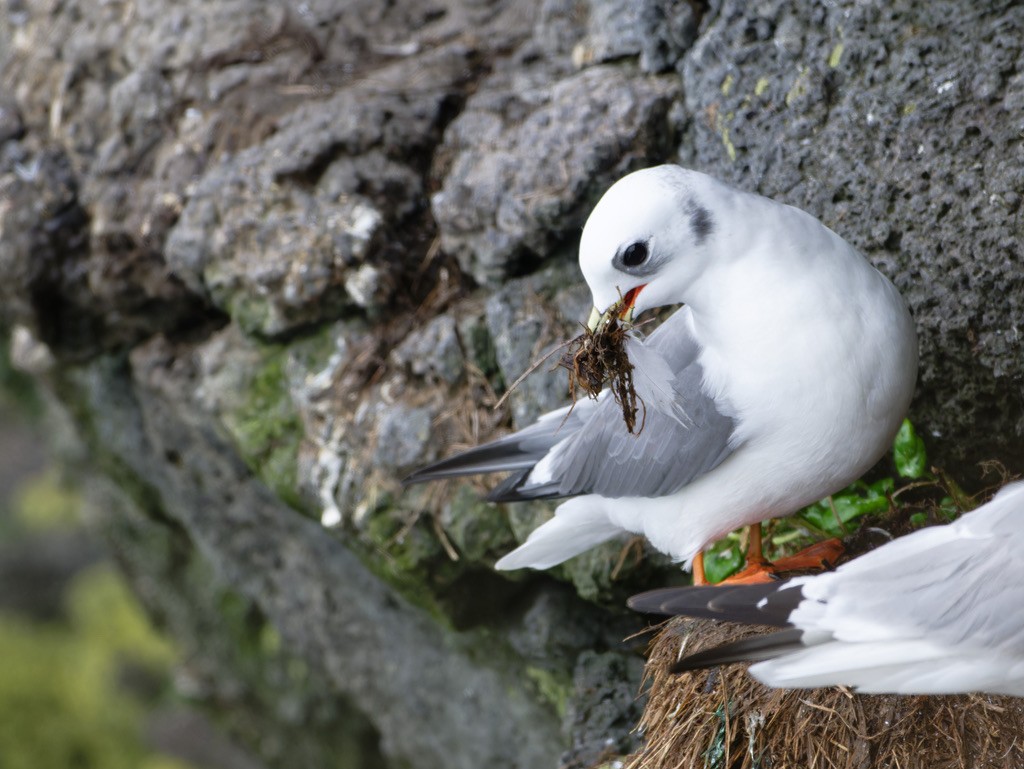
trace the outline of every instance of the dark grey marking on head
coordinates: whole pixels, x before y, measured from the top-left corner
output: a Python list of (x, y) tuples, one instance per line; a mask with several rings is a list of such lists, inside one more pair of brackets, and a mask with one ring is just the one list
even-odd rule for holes
[(690, 218), (691, 227), (693, 231), (696, 244), (701, 245), (714, 230), (715, 224), (710, 211), (693, 200), (691, 200), (687, 208)]

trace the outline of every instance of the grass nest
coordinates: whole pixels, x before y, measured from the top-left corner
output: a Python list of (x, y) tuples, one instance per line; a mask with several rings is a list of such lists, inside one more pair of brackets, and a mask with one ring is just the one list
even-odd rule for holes
[[(569, 371), (569, 390), (575, 406), (577, 388), (595, 399), (606, 385), (610, 388), (616, 403), (620, 406), (626, 427), (631, 434), (642, 431), (647, 409), (635, 391), (633, 380), (633, 368), (626, 351), (625, 343), (629, 326), (623, 323), (613, 314), (606, 322), (601, 324), (595, 332), (584, 327), (584, 333), (569, 342), (559, 364)], [(636, 420), (639, 414), (641, 417), (639, 427)]]
[[(624, 761), (625, 769), (1007, 769), (1024, 768), (1024, 699), (984, 694), (933, 696), (865, 695), (840, 687), (806, 690), (786, 690), (767, 688), (748, 675), (746, 662), (675, 675), (667, 671), (680, 656), (683, 644), (688, 655), (728, 642), (777, 630), (702, 620), (676, 618), (663, 623), (651, 643), (645, 675), (649, 698), (638, 729), (643, 732), (644, 747)], [(938, 480), (916, 483), (908, 496), (920, 495), (913, 503), (905, 500), (881, 522), (895, 536), (911, 531), (914, 515), (925, 511), (939, 521), (938, 497), (964, 495), (941, 470), (935, 470)], [(872, 548), (876, 527), (866, 526), (844, 540), (849, 558)], [(990, 462), (986, 471), (997, 470), (1003, 485), (1009, 478), (1003, 467)]]
[(966, 767), (1012, 769), (1024, 766), (1024, 699), (987, 695), (923, 696), (861, 695), (842, 688), (807, 690), (781, 690), (764, 687), (746, 673), (747, 664), (736, 664), (676, 675), (667, 673), (685, 641), (687, 654), (773, 629), (739, 627), (708, 620), (675, 619), (667, 623), (653, 641), (645, 676), (650, 683), (648, 703), (640, 725), (645, 741), (644, 747), (625, 761), (625, 769), (849, 769), (949, 769)]

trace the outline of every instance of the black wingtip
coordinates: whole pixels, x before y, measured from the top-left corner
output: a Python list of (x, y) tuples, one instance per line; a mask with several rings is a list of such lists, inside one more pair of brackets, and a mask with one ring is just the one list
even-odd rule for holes
[(682, 673), (714, 666), (734, 663), (759, 661), (773, 658), (790, 651), (803, 648), (801, 641), (803, 631), (794, 628), (740, 640), (725, 644), (687, 656), (673, 664), (668, 671), (673, 674)]
[(541, 485), (535, 485), (523, 488), (533, 469), (533, 465), (517, 473), (514, 473), (504, 480), (487, 495), (487, 501), (496, 502), (514, 502), (558, 499), (566, 496), (559, 491), (558, 484), (553, 482)]
[(430, 465), (416, 470), (404, 477), (401, 481), (403, 488), (419, 484), (452, 476), (439, 475), (432, 472), (434, 466)]
[(634, 610), (644, 613), (673, 616), (677, 615), (760, 625), (773, 625), (781, 627), (788, 625), (789, 615), (802, 598), (801, 590), (791, 590), (787, 582), (781, 581), (751, 585), (719, 585), (663, 588), (636, 595), (627, 600), (627, 605)]
[(412, 472), (402, 480), (402, 485), (407, 486), (432, 481), (486, 473), (528, 470), (537, 462), (536, 457), (520, 454), (510, 451), (508, 442), (497, 441), (492, 443), (470, 449), (438, 461)]
[(627, 607), (641, 613), (671, 616), (678, 615), (697, 617), (709, 617), (713, 615), (707, 605), (722, 590), (713, 586), (683, 586), (656, 589), (635, 595), (627, 599)]

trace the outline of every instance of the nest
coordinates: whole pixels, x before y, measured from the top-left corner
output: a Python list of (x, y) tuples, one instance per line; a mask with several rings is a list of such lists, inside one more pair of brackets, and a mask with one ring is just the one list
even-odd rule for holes
[(927, 696), (859, 695), (842, 688), (810, 690), (781, 690), (764, 687), (746, 673), (747, 664), (737, 664), (677, 675), (667, 673), (685, 637), (689, 653), (772, 629), (730, 626), (712, 621), (676, 619), (668, 623), (654, 640), (645, 675), (650, 684), (649, 699), (640, 727), (646, 740), (643, 749), (626, 759), (625, 769), (888, 769), (950, 769), (963, 767), (1013, 769), (1024, 765), (1024, 701), (1015, 698), (984, 695)]
[[(602, 323), (595, 332), (585, 327), (584, 333), (569, 342), (568, 349), (559, 362), (569, 373), (569, 390), (575, 406), (577, 388), (583, 390), (590, 398), (596, 398), (607, 384), (620, 408), (628, 431), (638, 433), (642, 430), (646, 409), (635, 391), (633, 381), (633, 366), (628, 357), (625, 346), (628, 328), (613, 314), (606, 323)], [(638, 413), (642, 413), (640, 425), (636, 427)]]

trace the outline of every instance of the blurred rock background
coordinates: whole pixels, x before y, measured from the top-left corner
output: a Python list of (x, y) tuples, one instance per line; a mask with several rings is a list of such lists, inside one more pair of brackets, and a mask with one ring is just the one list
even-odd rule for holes
[[(204, 766), (479, 767), (596, 766), (633, 748), (642, 659), (624, 638), (641, 624), (621, 609), (625, 594), (668, 579), (674, 570), (634, 542), (611, 543), (546, 574), (496, 574), (491, 568), (550, 508), (484, 505), (473, 482), (402, 490), (399, 479), (414, 466), (527, 421), (566, 398), (561, 375), (538, 373), (495, 412), (494, 402), (535, 357), (574, 332), (590, 305), (574, 261), (579, 228), (602, 190), (630, 169), (676, 161), (808, 210), (861, 249), (905, 294), (918, 324), (923, 363), (912, 415), (937, 462), (970, 485), (984, 459), (1024, 469), (1024, 288), (1020, 212), (1024, 178), (1024, 10), (1013, 3), (927, 2), (794, 4), (655, 0), (437, 0), (433, 2), (104, 2), (8, 0), (0, 16), (0, 316), (9, 358), (32, 381), (36, 427), (58, 460), (40, 501), (5, 514), (0, 545), (0, 611), (81, 629), (105, 624), (78, 607), (78, 580), (115, 580), (98, 561), (106, 552), (161, 635), (141, 642), (145, 685), (123, 709), (136, 716), (172, 704), (172, 715), (138, 724), (89, 727), (89, 735), (132, 731), (143, 750)], [(9, 511), (15, 479), (42, 466), (32, 442), (5, 429), (3, 471)], [(27, 521), (65, 493), (83, 515), (40, 536)], [(45, 577), (18, 578), (11, 563), (35, 553)], [(166, 752), (168, 743), (215, 745), (213, 756)], [(112, 766), (90, 747), (79, 766)], [(41, 667), (40, 690), (59, 676), (55, 664)], [(25, 389), (11, 373), (4, 391)]]

